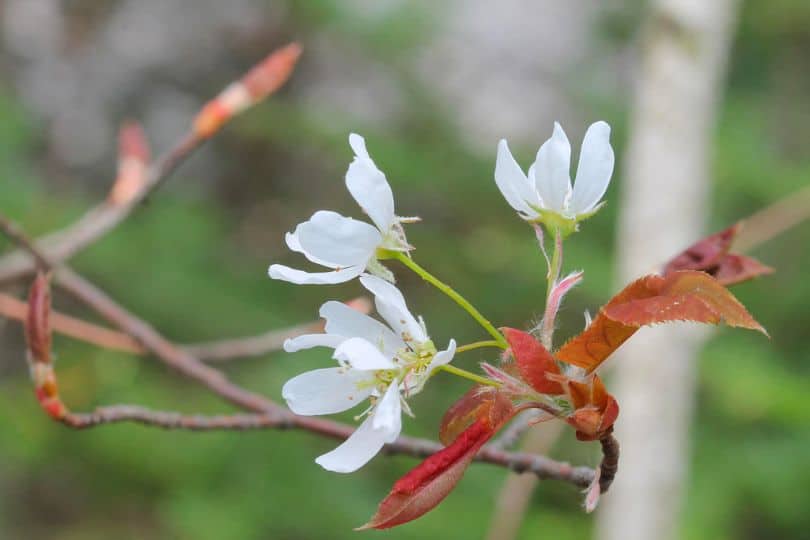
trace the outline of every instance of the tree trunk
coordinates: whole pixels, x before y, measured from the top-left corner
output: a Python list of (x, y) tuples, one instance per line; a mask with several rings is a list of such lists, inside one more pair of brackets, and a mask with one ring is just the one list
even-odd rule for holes
[[(702, 235), (711, 187), (709, 164), (715, 115), (737, 9), (737, 0), (657, 0), (651, 4), (642, 39), (637, 92), (623, 177), (618, 178), (622, 193), (618, 234), (620, 279), (622, 285), (654, 269)], [(611, 361), (616, 371), (610, 386), (616, 394), (622, 409), (615, 429), (623, 450), (619, 472), (611, 490), (603, 499), (598, 518), (597, 537), (601, 540), (664, 540), (676, 537), (683, 483), (688, 462), (688, 436), (694, 396), (694, 360), (707, 333), (690, 325), (643, 329)]]

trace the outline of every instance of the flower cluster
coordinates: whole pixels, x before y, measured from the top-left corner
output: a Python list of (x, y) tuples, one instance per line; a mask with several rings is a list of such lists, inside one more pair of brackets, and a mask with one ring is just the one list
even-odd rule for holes
[[(325, 323), (325, 333), (303, 335), (284, 342), (287, 353), (318, 347), (331, 348), (334, 365), (300, 374), (285, 383), (282, 394), (292, 411), (301, 415), (335, 414), (362, 406), (360, 427), (338, 447), (315, 460), (328, 471), (355, 472), (401, 434), (403, 412), (412, 416), (409, 400), (440, 370), (477, 383), (448, 410), (441, 423), (440, 439), (446, 446), (398, 480), (365, 528), (385, 529), (410, 521), (435, 507), (455, 486), (480, 448), (520, 411), (534, 409), (545, 419), (560, 419), (573, 427), (580, 441), (601, 441), (603, 448), (617, 449), (611, 435), (620, 408), (595, 371), (611, 354), (641, 327), (680, 320), (727, 325), (765, 331), (723, 285), (749, 279), (770, 270), (755, 261), (728, 253), (733, 232), (714, 235), (673, 260), (661, 274), (642, 277), (615, 295), (581, 333), (554, 350), (555, 317), (565, 296), (584, 278), (581, 270), (563, 277), (563, 241), (599, 209), (615, 165), (609, 125), (598, 121), (586, 129), (573, 188), (570, 178), (571, 147), (561, 126), (555, 123), (552, 136), (540, 148), (534, 163), (525, 174), (511, 154), (505, 140), (499, 141), (494, 181), (510, 206), (536, 229), (548, 265), (545, 309), (541, 323), (530, 332), (511, 328), (497, 328), (464, 297), (414, 261), (401, 224), (416, 220), (396, 216), (391, 186), (367, 152), (363, 137), (353, 134), (348, 138), (355, 155), (346, 175), (346, 187), (374, 225), (327, 211), (319, 211), (285, 236), (288, 247), (329, 271), (312, 273), (275, 264), (269, 268), (270, 277), (298, 284), (335, 284), (357, 278), (373, 298), (380, 321), (337, 301), (328, 301), (319, 308)], [(427, 281), (465, 310), (492, 338), (459, 346), (450, 338), (445, 349), (438, 351), (421, 318), (413, 316), (384, 261), (398, 262)], [(487, 347), (500, 349), (497, 363), (481, 362), (483, 376), (450, 364), (456, 354)], [(592, 509), (616, 472), (618, 454), (605, 451), (601, 481), (599, 473), (588, 491), (587, 508)], [(552, 237), (550, 258), (546, 252), (543, 229)]]
[(355, 407), (369, 398), (371, 403), (361, 415), (367, 417), (354, 434), (336, 449), (316, 459), (317, 463), (330, 471), (351, 473), (366, 463), (387, 443), (393, 442), (401, 432), (401, 411), (410, 412), (405, 398), (418, 393), (435, 370), (453, 360), (456, 344), (452, 339), (446, 349), (438, 351), (428, 335), (423, 321), (411, 314), (400, 291), (393, 285), (375, 276), (365, 275), (359, 278), (364, 287), (374, 295), (376, 308), (387, 325), (340, 302), (331, 301), (321, 305), (320, 314), (326, 321), (325, 333), (301, 336), (285, 341), (284, 348), (288, 353), (319, 346), (334, 348), (333, 358), (339, 366), (306, 372), (288, 381), (283, 388), (283, 396), (292, 411), (301, 415), (317, 415), (339, 413)]

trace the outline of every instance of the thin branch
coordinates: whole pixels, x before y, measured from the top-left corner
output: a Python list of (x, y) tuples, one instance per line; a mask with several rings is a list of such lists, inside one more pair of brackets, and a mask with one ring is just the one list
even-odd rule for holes
[[(238, 358), (261, 356), (281, 349), (285, 340), (307, 333), (316, 333), (323, 330), (323, 323), (318, 321), (271, 331), (255, 336), (183, 345), (179, 347), (201, 360), (208, 362), (222, 362)], [(51, 328), (56, 332), (103, 348), (138, 355), (144, 355), (149, 352), (136, 340), (126, 333), (106, 328), (56, 311), (51, 311)], [(24, 322), (28, 309), (26, 303), (10, 295), (0, 293), (0, 316)]]
[[(149, 168), (138, 189), (123, 199), (113, 196), (89, 211), (74, 224), (62, 230), (45, 236), (36, 242), (36, 246), (47, 259), (54, 263), (64, 261), (77, 252), (96, 241), (123, 221), (138, 204), (145, 199), (156, 189), (206, 140), (212, 136), (226, 123), (236, 115), (261, 102), (280, 88), (290, 77), (301, 53), (301, 47), (296, 43), (291, 43), (272, 52), (244, 75), (241, 79), (230, 84), (221, 93), (204, 105), (184, 135)], [(0, 283), (24, 276), (34, 271), (34, 267), (21, 250), (0, 258)], [(146, 142), (142, 135), (131, 130), (122, 130), (124, 137), (121, 143), (121, 158), (131, 154), (146, 160), (149, 151), (145, 148)], [(116, 193), (114, 184), (112, 195)]]
[[(136, 340), (165, 364), (206, 387), (217, 395), (241, 408), (268, 417), (264, 427), (278, 429), (299, 429), (332, 439), (345, 440), (355, 431), (354, 426), (315, 417), (298, 416), (263, 396), (252, 392), (232, 382), (221, 372), (204, 364), (196, 357), (169, 341), (148, 324), (118, 304), (104, 292), (63, 264), (52, 266), (45, 256), (30, 242), (21, 230), (0, 214), (0, 229), (8, 235), (9, 231), (14, 231), (14, 236), (8, 236), (40, 260), (45, 268), (53, 271), (56, 282), (67, 291)], [(484, 446), (476, 457), (477, 461), (493, 464), (521, 473), (532, 473), (539, 478), (565, 481), (581, 487), (587, 487), (594, 477), (594, 470), (587, 467), (577, 467), (542, 456), (523, 453), (513, 453), (490, 447)], [(433, 441), (402, 436), (384, 447), (386, 454), (400, 454), (423, 458), (443, 449), (442, 445)]]
[(247, 430), (264, 429), (272, 426), (277, 420), (273, 415), (247, 414), (221, 415), (212, 416), (196, 415), (185, 415), (177, 412), (157, 411), (134, 405), (113, 405), (115, 406), (100, 407), (89, 413), (67, 413), (60, 421), (69, 427), (76, 429), (85, 429), (107, 424), (126, 422), (132, 422), (165, 429), (176, 429), (196, 431), (231, 430)]
[(323, 323), (318, 321), (270, 331), (256, 336), (222, 340), (181, 346), (183, 350), (200, 360), (208, 362), (223, 362), (238, 358), (261, 356), (274, 351), (282, 350), (284, 341), (307, 333), (317, 333), (323, 331)]
[(502, 430), (500, 435), (491, 442), (490, 446), (501, 449), (506, 450), (513, 448), (527, 431), (545, 416), (548, 417), (546, 413), (535, 410), (527, 410), (520, 413)]
[(613, 435), (611, 430), (600, 439), (603, 456), (600, 466), (599, 483), (600, 493), (603, 494), (607, 492), (614, 479), (618, 469), (620, 450), (619, 443)]
[[(203, 139), (191, 132), (184, 135), (173, 147), (150, 167), (147, 177), (140, 190), (135, 193), (130, 200), (123, 204), (114, 202), (108, 199), (88, 211), (77, 221), (63, 229), (44, 236), (35, 242), (38, 251), (50, 261), (59, 262), (66, 260), (93, 243), (112, 230), (128, 216), (136, 206), (173, 173), (200, 145)], [(23, 250), (18, 250), (0, 257), (0, 283), (24, 277), (35, 270), (35, 266)]]
[(734, 244), (735, 248), (739, 251), (744, 252), (750, 251), (764, 243), (796, 226), (810, 218), (810, 185), (805, 187), (773, 203), (744, 220), (744, 226)]
[[(52, 310), (51, 315), (51, 325), (53, 330), (70, 337), (104, 348), (134, 354), (146, 354), (145, 349), (136, 341), (127, 334), (102, 327)], [(10, 295), (0, 293), (0, 316), (24, 322), (28, 312), (28, 304)]]

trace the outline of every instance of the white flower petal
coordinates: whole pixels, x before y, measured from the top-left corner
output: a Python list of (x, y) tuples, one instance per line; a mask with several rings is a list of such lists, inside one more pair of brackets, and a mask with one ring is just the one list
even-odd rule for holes
[(392, 369), (397, 367), (393, 360), (385, 355), (373, 344), (362, 338), (350, 338), (341, 343), (335, 350), (333, 357), (336, 360), (348, 363), (354, 370), (377, 370)]
[(448, 364), (453, 360), (456, 350), (456, 343), (454, 339), (451, 339), (446, 350), (440, 351), (435, 354), (427, 370), (428, 374), (432, 373), (436, 369), (444, 365)]
[(302, 253), (313, 262), (334, 268), (360, 265), (364, 266), (373, 255), (382, 238), (379, 232), (372, 226), (366, 223), (345, 217), (337, 213), (329, 211), (318, 211), (307, 221), (298, 225), (293, 234), (293, 239), (297, 241)]
[(304, 255), (312, 262), (331, 268), (337, 267), (338, 265), (334, 263), (320, 259), (305, 251), (301, 246), (297, 234), (297, 230), (293, 232), (289, 232), (285, 234), (285, 241), (290, 250)]
[(569, 212), (573, 214), (587, 213), (593, 209), (603, 196), (608, 186), (613, 170), (615, 157), (610, 142), (610, 127), (605, 121), (600, 121), (591, 125), (586, 132), (582, 144), (573, 193), (569, 205)]
[(381, 346), (384, 355), (393, 357), (396, 352), (407, 345), (390, 329), (380, 322), (350, 307), (344, 303), (330, 300), (322, 305), (319, 312), (320, 316), (326, 320), (325, 330), (328, 335), (340, 336), (340, 341), (354, 337), (362, 338), (376, 345)]
[(314, 461), (324, 468), (334, 472), (347, 473), (354, 472), (373, 458), (382, 448), (387, 441), (395, 440), (399, 433), (394, 433), (385, 429), (373, 429), (373, 415), (368, 417), (350, 437), (334, 450), (319, 457)]
[(564, 212), (566, 204), (571, 192), (571, 185), (569, 173), (571, 148), (568, 139), (559, 123), (555, 122), (553, 134), (540, 148), (537, 154), (534, 171), (536, 189), (542, 201), (545, 208), (560, 213)]
[(364, 139), (359, 135), (352, 133), (349, 137), (350, 144), (355, 153), (355, 158), (350, 165), (346, 175), (346, 185), (352, 196), (380, 230), (384, 233), (391, 229), (395, 219), (394, 201), (392, 191), (384, 175), (377, 167), (367, 152)]
[(496, 184), (509, 205), (518, 212), (529, 218), (535, 218), (539, 215), (530, 205), (540, 206), (540, 201), (534, 188), (513, 157), (507, 145), (507, 141), (502, 139), (498, 145), (495, 172), (495, 178)]
[(375, 304), (378, 312), (401, 338), (406, 341), (424, 342), (429, 338), (422, 327), (408, 309), (402, 294), (396, 286), (378, 277), (364, 274), (360, 279), (363, 286), (375, 295)]
[(373, 419), (372, 426), (375, 430), (386, 430), (389, 434), (389, 438), (385, 442), (393, 442), (399, 434), (401, 430), (401, 413), (402, 411), (398, 384), (391, 384), (376, 405), (372, 414)]
[(332, 348), (336, 348), (345, 338), (339, 335), (321, 334), (306, 334), (292, 338), (286, 339), (283, 344), (284, 351), (290, 353), (321, 346)]
[(287, 381), (283, 387), (282, 394), (292, 412), (299, 415), (318, 415), (339, 413), (352, 408), (370, 396), (373, 388), (371, 384), (361, 384), (369, 382), (370, 373), (340, 367), (332, 368), (319, 369), (303, 373)]
[(311, 273), (291, 268), (283, 265), (274, 264), (269, 267), (268, 273), (271, 278), (289, 282), (296, 284), (335, 284), (349, 281), (362, 273), (364, 268), (360, 266), (345, 268), (328, 272)]

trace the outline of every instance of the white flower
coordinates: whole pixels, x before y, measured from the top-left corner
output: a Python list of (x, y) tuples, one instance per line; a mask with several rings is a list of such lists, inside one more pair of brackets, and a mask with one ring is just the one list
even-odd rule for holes
[(434, 370), (452, 360), (457, 345), (451, 340), (446, 350), (438, 351), (428, 336), (423, 323), (411, 314), (400, 291), (393, 285), (375, 276), (363, 275), (359, 281), (374, 295), (377, 311), (387, 323), (386, 325), (337, 301), (326, 302), (320, 309), (320, 315), (326, 320), (325, 333), (304, 335), (286, 341), (284, 347), (289, 353), (318, 346), (334, 348), (333, 358), (338, 361), (339, 367), (313, 370), (294, 377), (283, 386), (282, 394), (292, 412), (302, 415), (315, 415), (339, 413), (354, 407), (368, 398), (372, 404), (362, 415), (368, 416), (353, 434), (337, 448), (317, 458), (316, 462), (327, 470), (346, 473), (355, 471), (375, 456), (386, 443), (392, 442), (400, 435), (402, 410), (409, 411), (405, 398), (419, 392)]
[(607, 123), (600, 121), (591, 125), (584, 136), (573, 190), (569, 174), (571, 153), (570, 144), (561, 126), (555, 122), (552, 136), (540, 147), (533, 165), (529, 168), (528, 175), (524, 173), (511, 154), (505, 140), (499, 141), (495, 173), (496, 184), (509, 204), (526, 220), (539, 220), (543, 211), (553, 212), (569, 220), (580, 220), (598, 209), (598, 204), (607, 189), (614, 168), (614, 153), (609, 141), (611, 129)]
[(376, 259), (377, 250), (407, 251), (411, 248), (406, 241), (401, 223), (414, 219), (395, 216), (393, 194), (384, 174), (378, 169), (366, 150), (364, 139), (356, 134), (351, 134), (348, 141), (356, 155), (346, 174), (346, 186), (355, 200), (370, 218), (374, 225), (352, 219), (331, 211), (317, 211), (309, 220), (298, 225), (294, 231), (285, 235), (286, 243), (291, 250), (301, 253), (312, 262), (333, 269), (327, 272), (311, 273), (277, 264), (270, 265), (269, 277), (299, 284), (330, 284), (346, 282), (368, 271), (393, 281), (393, 277)]

